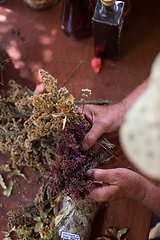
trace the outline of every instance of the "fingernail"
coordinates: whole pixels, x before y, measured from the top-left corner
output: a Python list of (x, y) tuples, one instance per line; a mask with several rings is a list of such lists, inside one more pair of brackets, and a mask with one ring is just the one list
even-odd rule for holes
[(89, 149), (89, 145), (85, 142), (85, 144), (84, 142), (82, 146), (84, 150), (88, 150)]
[(87, 173), (87, 175), (89, 178), (92, 174), (92, 170), (88, 170)]

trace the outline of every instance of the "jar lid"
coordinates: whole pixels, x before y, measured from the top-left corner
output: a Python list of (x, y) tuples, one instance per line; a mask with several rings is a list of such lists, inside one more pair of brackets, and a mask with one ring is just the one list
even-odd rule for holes
[(117, 1), (115, 0), (101, 0), (102, 4), (106, 6), (108, 6), (115, 5), (113, 4)]

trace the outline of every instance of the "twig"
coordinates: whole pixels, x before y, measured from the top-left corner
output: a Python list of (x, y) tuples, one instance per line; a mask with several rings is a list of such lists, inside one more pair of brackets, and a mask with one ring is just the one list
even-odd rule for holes
[(99, 145), (110, 153), (116, 160), (120, 162), (123, 167), (125, 167), (118, 157), (112, 152), (113, 150), (112, 151), (109, 149), (114, 149), (112, 148), (117, 147), (120, 151), (121, 149), (122, 148), (118, 146), (109, 142), (107, 139), (102, 137), (102, 139), (101, 137), (98, 141)]
[[(17, 132), (12, 131), (8, 132), (2, 132), (4, 133), (1, 132), (0, 134), (2, 135), (9, 136), (16, 135), (20, 135), (28, 132), (26, 131), (21, 131)], [(0, 127), (1, 127), (1, 126), (0, 125)], [(7, 130), (6, 129), (6, 131), (7, 131)]]
[(63, 80), (65, 81), (59, 86), (59, 88), (63, 86), (71, 77), (78, 69), (82, 64), (83, 62), (83, 60), (81, 60), (76, 67), (72, 72), (66, 79), (67, 80)]
[(7, 58), (9, 59), (3, 60), (0, 56), (0, 67), (1, 79), (0, 83), (3, 87), (4, 86), (3, 79), (3, 74), (2, 73), (4, 69), (5, 71), (5, 65), (9, 62), (11, 58)]
[[(99, 99), (95, 100), (97, 99), (93, 100), (86, 100), (86, 104), (102, 105), (106, 105), (105, 104), (107, 105), (111, 103), (111, 101), (107, 100)], [(80, 100), (76, 100), (74, 101), (76, 105), (81, 105), (82, 103), (82, 101)]]
[(108, 149), (106, 150), (119, 162), (121, 163), (119, 164), (123, 165), (121, 166), (125, 168), (124, 164), (122, 163), (118, 157), (114, 154), (113, 153), (113, 152)]
[(109, 147), (111, 149), (115, 147), (115, 145), (109, 142), (106, 138), (102, 137), (101, 136), (98, 140), (99, 145), (103, 147), (103, 148), (107, 150)]
[(110, 161), (110, 160), (114, 158), (115, 157), (111, 156), (110, 157), (102, 161), (102, 164), (106, 164), (107, 162), (107, 165)]
[(3, 86), (4, 86), (3, 79), (3, 75), (1, 70), (1, 80), (0, 84)]
[[(77, 60), (69, 60), (63, 59), (49, 58), (44, 58), (45, 61), (51, 61), (60, 62), (73, 63), (78, 63), (81, 61)], [(92, 63), (89, 61), (83, 61), (83, 63), (88, 64)]]
[(61, 194), (59, 193), (55, 195), (53, 195), (48, 199), (41, 203), (40, 203), (36, 206), (35, 206), (38, 210), (38, 208), (46, 205), (52, 200), (54, 200)]
[(0, 120), (5, 119), (15, 118), (24, 117), (28, 117), (32, 116), (32, 113), (13, 113), (12, 111), (12, 115), (7, 115), (3, 117), (0, 117)]
[[(7, 135), (8, 131), (4, 128), (6, 127), (3, 127), (1, 124), (0, 127)], [(3, 134), (3, 133), (2, 132), (2, 134)]]
[(114, 67), (121, 70), (127, 72), (125, 73), (130, 73), (136, 75), (145, 79), (146, 77), (138, 73), (127, 69), (116, 65), (115, 64), (111, 64), (111, 67)]
[(39, 207), (43, 207), (48, 204), (51, 200), (55, 200), (59, 195), (58, 193), (57, 195), (53, 195), (48, 199), (44, 201), (43, 202), (38, 204), (39, 205), (35, 205), (33, 202), (32, 205), (28, 207), (29, 206), (22, 206), (22, 208), (24, 212), (19, 216), (17, 216), (16, 220), (18, 220), (24, 217), (25, 217), (26, 213), (30, 213), (31, 214), (35, 212), (35, 210), (41, 208)]

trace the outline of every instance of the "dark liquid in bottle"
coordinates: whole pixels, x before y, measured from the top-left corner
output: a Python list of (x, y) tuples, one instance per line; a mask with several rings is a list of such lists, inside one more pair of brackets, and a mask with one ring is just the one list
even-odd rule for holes
[(94, 10), (94, 7), (91, 1), (92, 0), (64, 0), (63, 4), (62, 13), (62, 18), (61, 27), (66, 34), (70, 37), (74, 39), (81, 39), (90, 36), (92, 33), (92, 18)]
[(97, 4), (93, 18), (93, 27), (94, 41), (94, 45), (95, 55), (98, 57), (105, 58), (113, 60), (117, 60), (118, 59), (119, 51), (119, 46), (122, 27), (123, 23), (124, 3), (120, 1), (119, 3), (117, 2), (115, 6), (112, 10), (111, 12), (107, 12), (104, 5), (103, 14), (102, 11), (102, 4), (100, 0), (98, 0)]
[(39, 10), (39, 11), (47, 9), (55, 5), (58, 1), (59, 0), (44, 0), (46, 1), (38, 0), (23, 0), (24, 5), (25, 5), (30, 8), (34, 10)]

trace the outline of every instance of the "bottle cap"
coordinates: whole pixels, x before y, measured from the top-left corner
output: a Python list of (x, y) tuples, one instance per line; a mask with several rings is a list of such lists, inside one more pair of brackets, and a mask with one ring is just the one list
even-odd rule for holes
[(113, 4), (117, 1), (115, 0), (101, 0), (102, 4), (106, 6), (108, 6), (115, 5)]

